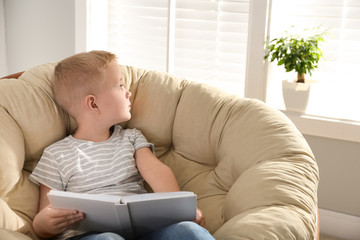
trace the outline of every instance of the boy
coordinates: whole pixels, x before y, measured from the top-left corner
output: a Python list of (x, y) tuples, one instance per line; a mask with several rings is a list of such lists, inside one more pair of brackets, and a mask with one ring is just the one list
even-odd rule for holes
[[(40, 196), (39, 211), (33, 222), (34, 231), (39, 237), (49, 238), (59, 234), (64, 238), (66, 234), (62, 234), (74, 223), (83, 219), (85, 214), (73, 210), (53, 209), (48, 201), (47, 194), (50, 189), (87, 193), (98, 193), (118, 195), (140, 194), (146, 192), (143, 185), (144, 179), (155, 192), (162, 192), (179, 191), (180, 189), (173, 173), (170, 168), (157, 159), (151, 151), (152, 146), (137, 129), (123, 129), (117, 124), (131, 119), (130, 108), (130, 98), (131, 94), (124, 86), (115, 54), (103, 51), (92, 51), (90, 52), (77, 54), (61, 61), (55, 68), (53, 87), (55, 101), (77, 121), (77, 129), (73, 134), (53, 144), (45, 149), (42, 157), (30, 177), (31, 180), (40, 185)], [(191, 222), (175, 224), (145, 236), (141, 239), (213, 239), (211, 235), (199, 225), (204, 225), (204, 219), (200, 210), (197, 210), (195, 224)], [(87, 233), (76, 236), (76, 239), (124, 239), (119, 235), (111, 233), (94, 234)]]

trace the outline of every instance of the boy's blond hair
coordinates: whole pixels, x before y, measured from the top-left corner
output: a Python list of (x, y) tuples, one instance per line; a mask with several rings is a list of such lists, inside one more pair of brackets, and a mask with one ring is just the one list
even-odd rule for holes
[(55, 100), (62, 108), (72, 116), (75, 117), (76, 113), (78, 110), (79, 105), (84, 97), (90, 94), (95, 94), (97, 89), (99, 88), (104, 81), (106, 76), (106, 68), (111, 61), (116, 60), (115, 54), (104, 51), (92, 51), (88, 52), (80, 53), (67, 58), (59, 62), (55, 68), (54, 79), (52, 86)]

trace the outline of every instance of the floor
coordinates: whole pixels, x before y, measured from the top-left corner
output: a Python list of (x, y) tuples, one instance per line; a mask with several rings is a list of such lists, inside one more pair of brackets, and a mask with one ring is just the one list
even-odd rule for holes
[(341, 239), (329, 236), (322, 234), (320, 234), (320, 240), (343, 240)]

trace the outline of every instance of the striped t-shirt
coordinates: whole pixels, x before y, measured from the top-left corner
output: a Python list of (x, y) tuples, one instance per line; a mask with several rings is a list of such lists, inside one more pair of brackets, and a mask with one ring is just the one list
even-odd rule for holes
[(134, 157), (135, 151), (143, 147), (149, 147), (153, 149), (153, 145), (148, 142), (139, 130), (135, 129), (122, 129), (120, 126), (116, 125), (110, 138), (102, 142), (94, 142), (76, 139), (71, 135), (51, 145), (45, 149), (41, 158), (38, 164), (30, 176), (29, 179), (38, 184), (40, 183), (52, 189), (81, 193), (104, 194), (109, 194), (123, 196), (133, 194), (137, 194), (146, 192), (143, 183), (143, 179), (138, 171)]

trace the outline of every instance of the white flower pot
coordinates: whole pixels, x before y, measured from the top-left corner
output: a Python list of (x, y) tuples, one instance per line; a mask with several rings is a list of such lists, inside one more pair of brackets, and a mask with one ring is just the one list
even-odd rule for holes
[(287, 80), (283, 80), (282, 85), (282, 89), (284, 102), (285, 104), (286, 110), (291, 111), (293, 111), (303, 113), (305, 112), (307, 107), (310, 91), (310, 89), (311, 83), (302, 83), (290, 82)]

